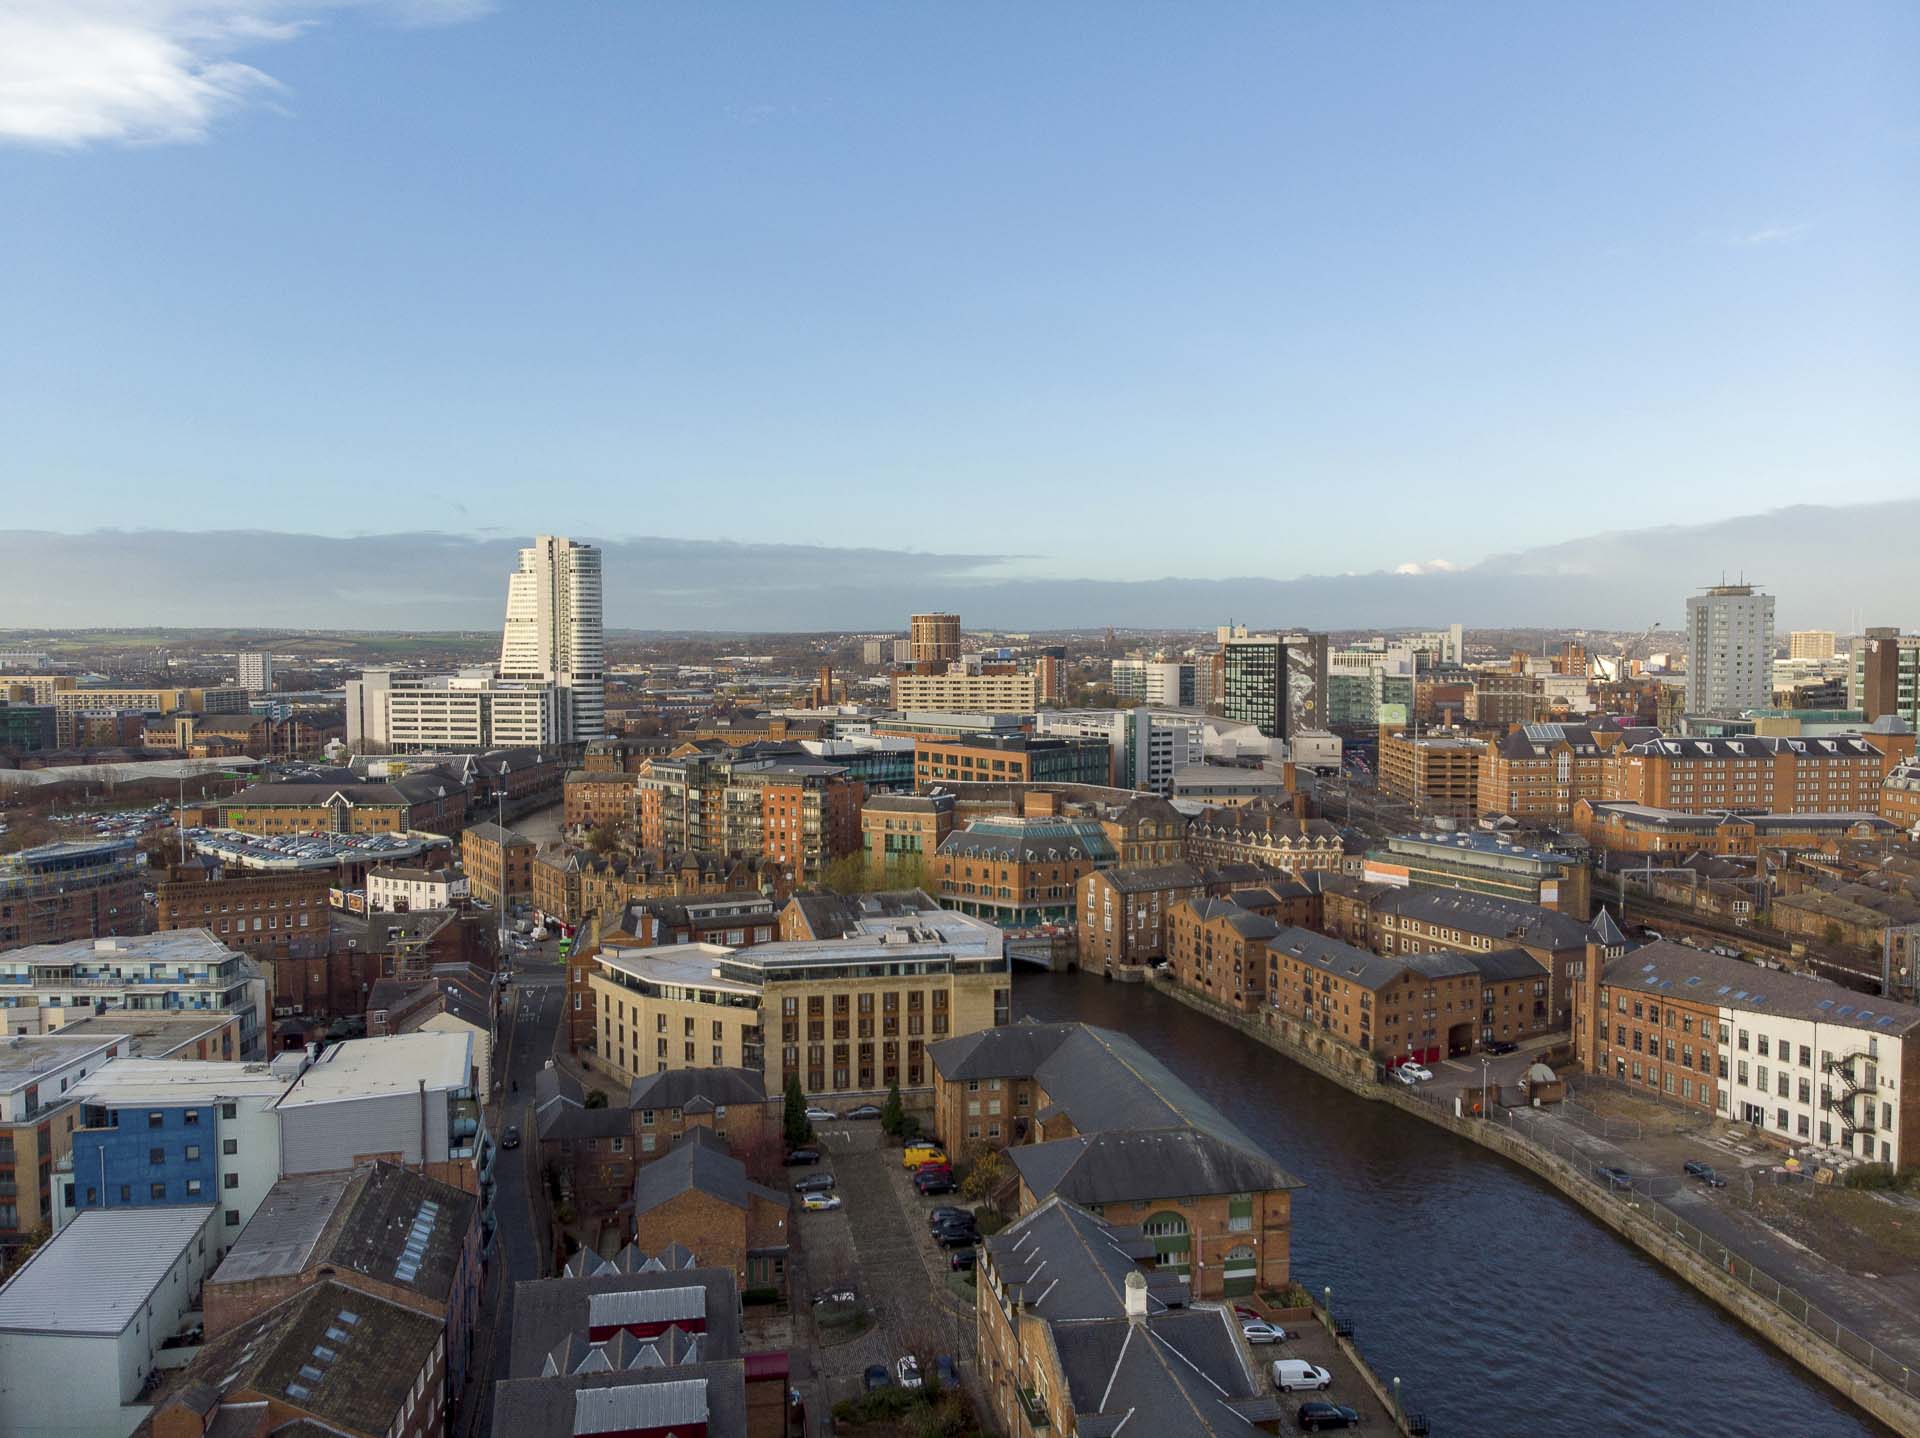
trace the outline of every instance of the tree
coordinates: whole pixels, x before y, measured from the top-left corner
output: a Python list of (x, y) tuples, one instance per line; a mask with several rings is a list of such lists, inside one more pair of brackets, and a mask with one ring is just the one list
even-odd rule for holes
[(587, 1109), (603, 1109), (608, 1107), (608, 1095), (602, 1090), (595, 1088), (588, 1092), (582, 1106)]
[(857, 851), (833, 860), (825, 868), (822, 881), (828, 891), (838, 894), (849, 895), (861, 893), (868, 888), (868, 866), (864, 852)]
[(883, 1131), (890, 1135), (899, 1134), (905, 1116), (898, 1082), (894, 1081), (889, 1087), (882, 1114), (881, 1120)]
[(999, 1151), (988, 1151), (980, 1156), (971, 1166), (961, 1184), (961, 1192), (964, 1198), (977, 1201), (989, 1199), (1008, 1177), (1008, 1163)]
[(807, 1105), (797, 1072), (789, 1072), (785, 1087), (783, 1124), (784, 1136), (789, 1148), (801, 1147), (813, 1138), (813, 1130), (806, 1114)]

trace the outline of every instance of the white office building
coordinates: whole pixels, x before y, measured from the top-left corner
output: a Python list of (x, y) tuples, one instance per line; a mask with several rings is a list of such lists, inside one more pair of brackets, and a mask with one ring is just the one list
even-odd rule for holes
[(1687, 599), (1688, 668), (1687, 673), (1687, 713), (1706, 715), (1735, 715), (1772, 704), (1771, 668), (1774, 639), (1774, 598), (1747, 584), (1721, 584)]
[(519, 567), (510, 575), (499, 671), (501, 680), (555, 685), (567, 695), (568, 740), (585, 741), (604, 736), (604, 647), (602, 609), (602, 551), (560, 536), (539, 536), (533, 545), (520, 551)]
[(487, 668), (472, 668), (449, 675), (406, 674), (387, 669), (371, 669), (346, 685), (347, 744), (354, 749), (413, 753), (521, 747), (543, 748), (566, 741), (570, 734), (569, 693), (553, 683), (500, 680)]
[(1175, 773), (1186, 765), (1199, 763), (1203, 750), (1206, 720), (1204, 715), (1141, 706), (1131, 709), (1038, 711), (1034, 717), (1036, 735), (1052, 737), (1097, 738), (1107, 741), (1111, 752), (1111, 782), (1120, 787), (1141, 790), (1165, 796), (1171, 793)]
[(274, 680), (273, 656), (267, 652), (242, 652), (237, 657), (237, 672), (238, 684), (250, 694), (264, 694), (272, 691)]
[(0, 1432), (11, 1438), (126, 1438), (151, 1409), (139, 1402), (150, 1374), (164, 1365), (163, 1345), (181, 1330), (218, 1255), (213, 1233), (217, 1211), (212, 1205), (99, 1210), (81, 1215), (47, 1242), (0, 1290)]

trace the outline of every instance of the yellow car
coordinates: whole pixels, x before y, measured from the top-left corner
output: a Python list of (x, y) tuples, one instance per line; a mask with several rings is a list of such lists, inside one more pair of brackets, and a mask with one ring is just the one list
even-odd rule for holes
[(810, 1192), (803, 1195), (803, 1209), (807, 1211), (832, 1211), (841, 1208), (841, 1199), (834, 1193)]
[(905, 1148), (903, 1156), (903, 1167), (909, 1170), (916, 1169), (928, 1163), (948, 1164), (950, 1161), (942, 1149), (935, 1145), (925, 1144), (914, 1144)]

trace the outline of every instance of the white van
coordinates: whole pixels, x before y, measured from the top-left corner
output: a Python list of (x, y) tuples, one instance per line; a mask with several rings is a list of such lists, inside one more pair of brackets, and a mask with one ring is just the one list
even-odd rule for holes
[(1282, 1392), (1326, 1390), (1331, 1384), (1331, 1377), (1328, 1371), (1305, 1361), (1296, 1359), (1285, 1359), (1272, 1362), (1271, 1373), (1275, 1387)]

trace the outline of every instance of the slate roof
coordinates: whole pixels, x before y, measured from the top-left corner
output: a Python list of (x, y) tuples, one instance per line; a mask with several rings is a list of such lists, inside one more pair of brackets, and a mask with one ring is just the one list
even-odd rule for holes
[(1115, 868), (1100, 871), (1105, 882), (1119, 892), (1134, 893), (1203, 886), (1205, 880), (1199, 869), (1189, 864), (1178, 864)]
[(299, 1273), (317, 1264), (347, 1269), (444, 1303), (454, 1285), (477, 1204), (475, 1196), (394, 1163), (381, 1161), (358, 1168), (348, 1175), (303, 1176), (277, 1182), (224, 1258), (212, 1281), (221, 1284)]
[(1374, 911), (1461, 930), (1478, 935), (1556, 950), (1585, 948), (1587, 926), (1569, 915), (1513, 900), (1459, 890), (1415, 888), (1393, 888), (1380, 895), (1373, 903)]
[(430, 770), (379, 781), (364, 781), (349, 775), (332, 782), (265, 781), (251, 785), (221, 803), (223, 807), (304, 806), (323, 804), (337, 795), (356, 807), (406, 806), (436, 801), (465, 791), (451, 776)]
[(1084, 859), (1096, 863), (1109, 863), (1117, 853), (1096, 820), (988, 818), (976, 821), (965, 830), (955, 829), (940, 845), (937, 852), (943, 857), (980, 858), (1019, 863), (1054, 862)]
[[(1185, 1438), (1252, 1438), (1258, 1422), (1272, 1423), (1281, 1416), (1278, 1403), (1259, 1391), (1255, 1377), (1249, 1373), (1225, 1309), (1209, 1307), (1163, 1314), (1135, 1324), (1119, 1319), (1099, 1323), (1054, 1325), (1052, 1335), (1074, 1412), (1115, 1420), (1108, 1434), (1125, 1431)], [(1097, 1431), (1094, 1424), (1077, 1415), (1076, 1428), (1083, 1435)]]
[(578, 1082), (568, 1077), (564, 1079), (557, 1069), (540, 1071), (535, 1080), (535, 1126), (541, 1141), (563, 1142), (624, 1137), (630, 1134), (629, 1109), (611, 1105), (595, 1108), (585, 1108)]
[(745, 1438), (747, 1427), (744, 1369), (738, 1358), (635, 1371), (620, 1371), (549, 1377), (522, 1377), (496, 1384), (493, 1399), (493, 1438), (584, 1438), (597, 1432), (662, 1429), (691, 1420), (709, 1438)]
[(1254, 1192), (1301, 1187), (1300, 1181), (1255, 1149), (1185, 1126), (1139, 1130), (1108, 1130), (1006, 1149), (1006, 1155), (1035, 1196), (1057, 1194), (1080, 1204), (1091, 1205), (1182, 1196)]
[[(1123, 1316), (1125, 1275), (1156, 1256), (1154, 1245), (1136, 1228), (1115, 1227), (1058, 1194), (1045, 1197), (1033, 1210), (984, 1242), (995, 1273), (1012, 1297), (1026, 1304), (1027, 1310), (1048, 1321)], [(1164, 1312), (1169, 1304), (1153, 1296), (1149, 1288), (1149, 1311)]]
[(763, 1103), (767, 1097), (764, 1076), (758, 1071), (742, 1068), (709, 1067), (703, 1068), (670, 1070), (641, 1077), (634, 1082), (629, 1093), (629, 1108), (685, 1110), (699, 1100), (711, 1105)]
[(1483, 980), (1497, 982), (1547, 978), (1548, 967), (1523, 948), (1508, 948), (1489, 952), (1476, 952), (1463, 955), (1479, 973)]
[(804, 894), (794, 896), (790, 901), (802, 914), (812, 937), (821, 939), (849, 937), (858, 934), (861, 921), (877, 917), (897, 917), (937, 911), (940, 907), (938, 902), (921, 889), (869, 893), (855, 896), (832, 894)]
[(1399, 978), (1406, 970), (1406, 962), (1399, 958), (1377, 955), (1308, 929), (1291, 926), (1269, 943), (1270, 950), (1309, 964), (1368, 989), (1377, 990)]
[(361, 1432), (386, 1433), (404, 1408), (416, 1380), (442, 1335), (443, 1321), (328, 1280), (308, 1287), (266, 1312), (206, 1345), (188, 1370), (189, 1381), (210, 1383), (224, 1391), (250, 1389), (330, 1424)]
[(788, 1195), (747, 1180), (744, 1163), (726, 1153), (725, 1141), (703, 1126), (686, 1130), (667, 1154), (641, 1166), (634, 1181), (633, 1210), (636, 1215), (644, 1214), (690, 1191), (702, 1192), (744, 1211), (754, 1195), (785, 1208), (789, 1206)]
[(588, 1276), (522, 1281), (514, 1287), (509, 1371), (512, 1378), (539, 1377), (551, 1352), (564, 1341), (589, 1329), (590, 1303), (593, 1295), (684, 1288), (693, 1284), (705, 1289), (705, 1349), (708, 1360), (737, 1359), (740, 1353), (739, 1322), (740, 1305), (734, 1275), (730, 1269), (684, 1268), (661, 1272), (601, 1272)]
[(1902, 1036), (1920, 1029), (1920, 1007), (1860, 994), (1830, 982), (1766, 968), (1666, 941), (1657, 941), (1606, 963), (1603, 973), (1604, 984), (1762, 1015), (1775, 1014), (1879, 1034)]

